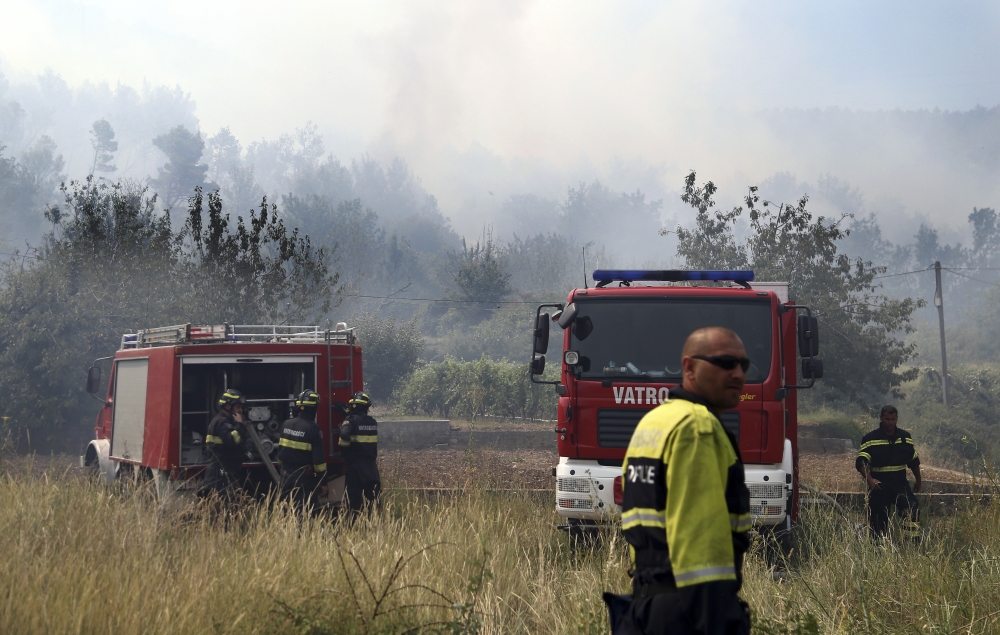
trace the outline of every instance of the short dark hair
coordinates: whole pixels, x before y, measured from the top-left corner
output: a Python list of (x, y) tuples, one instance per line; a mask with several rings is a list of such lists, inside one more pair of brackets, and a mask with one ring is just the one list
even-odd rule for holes
[(892, 405), (884, 405), (881, 409), (879, 417), (881, 418), (883, 415), (890, 414), (894, 414), (898, 415), (898, 411), (896, 407)]

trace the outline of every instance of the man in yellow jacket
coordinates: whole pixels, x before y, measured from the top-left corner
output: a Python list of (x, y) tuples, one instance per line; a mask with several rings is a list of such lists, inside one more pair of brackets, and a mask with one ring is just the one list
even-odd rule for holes
[(748, 606), (739, 597), (743, 555), (749, 543), (749, 493), (745, 484), (743, 466), (736, 441), (720, 423), (719, 412), (738, 405), (750, 363), (741, 340), (733, 331), (719, 327), (705, 327), (690, 334), (682, 351), (683, 385), (670, 391), (670, 399), (643, 417), (632, 436), (623, 467), (622, 529), (633, 559), (633, 595), (626, 609), (622, 596), (617, 596), (620, 617), (616, 624), (616, 597), (606, 593), (615, 633), (652, 634), (747, 635), (750, 629)]

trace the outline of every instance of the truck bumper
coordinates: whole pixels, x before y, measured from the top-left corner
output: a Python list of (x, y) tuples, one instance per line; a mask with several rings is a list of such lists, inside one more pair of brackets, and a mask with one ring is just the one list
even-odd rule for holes
[[(562, 528), (575, 527), (586, 528), (621, 512), (620, 507), (614, 503), (614, 479), (622, 474), (621, 467), (601, 465), (595, 460), (585, 460), (562, 457), (556, 469), (556, 512), (568, 521)], [(745, 464), (745, 480), (750, 493), (750, 513), (755, 524), (773, 526), (788, 524), (793, 481), (791, 441), (786, 439), (782, 464)]]

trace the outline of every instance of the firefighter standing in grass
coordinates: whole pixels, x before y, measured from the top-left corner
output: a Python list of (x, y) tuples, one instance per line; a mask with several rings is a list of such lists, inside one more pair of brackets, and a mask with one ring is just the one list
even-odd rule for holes
[[(880, 426), (863, 437), (856, 463), (856, 468), (866, 481), (869, 490), (868, 503), (869, 526), (873, 537), (884, 537), (887, 531), (892, 508), (904, 518), (902, 533), (905, 538), (919, 539), (920, 534), (918, 501), (913, 493), (921, 491), (922, 483), (919, 459), (910, 433), (897, 427), (898, 411), (894, 406), (886, 405), (880, 411)], [(912, 490), (906, 476), (907, 467), (914, 473), (915, 481)]]
[(246, 400), (240, 391), (233, 389), (227, 389), (217, 402), (221, 409), (208, 425), (205, 441), (209, 456), (209, 463), (205, 473), (205, 493), (214, 492), (224, 500), (232, 502), (242, 487), (245, 477), (243, 466), (245, 455), (242, 442), (246, 435), (243, 419), (243, 411)]
[(284, 422), (280, 437), (278, 457), (281, 468), (281, 483), (282, 497), (301, 509), (308, 507), (314, 509), (315, 499), (327, 494), (326, 480), (327, 472), (326, 455), (320, 428), (315, 419), (320, 397), (315, 391), (305, 390), (296, 399), (294, 409), (297, 416)]
[(720, 411), (738, 406), (750, 363), (741, 340), (734, 332), (719, 326), (696, 329), (687, 339), (682, 352), (683, 386), (671, 390), (669, 400), (644, 416), (632, 436), (623, 467), (622, 529), (633, 559), (633, 596), (606, 594), (614, 634), (748, 635), (750, 631), (749, 608), (739, 597), (743, 556), (749, 544), (749, 493), (745, 484), (743, 464), (736, 441), (719, 420)]
[(381, 482), (377, 464), (377, 421), (367, 413), (371, 404), (371, 398), (364, 392), (358, 392), (349, 400), (347, 417), (340, 428), (340, 450), (346, 462), (345, 492), (352, 516), (356, 516), (364, 506), (374, 504), (381, 490)]

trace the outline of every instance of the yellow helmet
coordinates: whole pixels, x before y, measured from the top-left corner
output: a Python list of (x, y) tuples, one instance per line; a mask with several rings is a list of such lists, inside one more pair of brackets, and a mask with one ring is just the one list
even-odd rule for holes
[(225, 406), (239, 403), (240, 404), (246, 404), (246, 399), (240, 391), (233, 389), (227, 389), (218, 401), (219, 406)]
[(295, 406), (301, 409), (316, 409), (320, 401), (320, 395), (313, 390), (309, 389), (299, 394), (295, 401)]
[(356, 392), (351, 398), (348, 403), (353, 408), (366, 408), (370, 407), (372, 402), (370, 396), (363, 392)]

